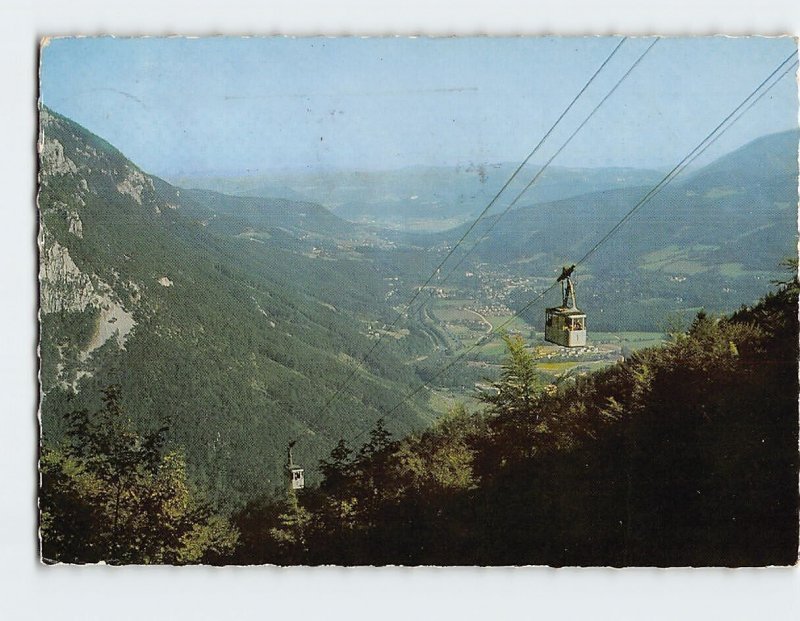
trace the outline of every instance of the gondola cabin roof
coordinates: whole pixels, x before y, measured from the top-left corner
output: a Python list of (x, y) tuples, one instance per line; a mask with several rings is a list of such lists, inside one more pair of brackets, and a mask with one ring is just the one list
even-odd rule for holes
[(586, 317), (586, 313), (576, 308), (571, 308), (561, 306), (563, 307), (557, 307), (547, 308), (546, 311), (549, 314), (558, 314), (564, 316), (582, 317)]

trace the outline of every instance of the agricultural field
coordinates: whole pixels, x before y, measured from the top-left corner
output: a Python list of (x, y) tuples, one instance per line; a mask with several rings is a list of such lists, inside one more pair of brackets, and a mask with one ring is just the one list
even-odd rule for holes
[(591, 343), (599, 346), (605, 344), (618, 345), (621, 349), (626, 348), (633, 351), (649, 347), (660, 345), (667, 341), (667, 337), (664, 333), (658, 332), (589, 332), (589, 340)]
[[(585, 348), (569, 350), (545, 342), (541, 326), (533, 326), (521, 318), (508, 313), (500, 314), (480, 313), (472, 309), (478, 307), (475, 301), (465, 298), (433, 298), (426, 309), (426, 318), (436, 324), (437, 329), (448, 336), (453, 341), (455, 353), (462, 351), (501, 326), (510, 333), (518, 333), (533, 347), (538, 348), (541, 359), (538, 365), (541, 370), (550, 375), (557, 376), (576, 369), (589, 371), (615, 363), (620, 357), (641, 349), (661, 345), (668, 337), (660, 332), (589, 332), (589, 345)], [(499, 374), (499, 366), (506, 353), (505, 345), (499, 335), (470, 352), (471, 364), (485, 366), (487, 377)], [(463, 399), (463, 395), (437, 395), (431, 395), (431, 407), (438, 411), (444, 411), (456, 400)]]
[(674, 274), (690, 276), (708, 271), (709, 267), (699, 256), (706, 252), (717, 250), (715, 246), (696, 245), (684, 247), (671, 245), (645, 255), (641, 259), (640, 266), (644, 269), (650, 271), (663, 271)]

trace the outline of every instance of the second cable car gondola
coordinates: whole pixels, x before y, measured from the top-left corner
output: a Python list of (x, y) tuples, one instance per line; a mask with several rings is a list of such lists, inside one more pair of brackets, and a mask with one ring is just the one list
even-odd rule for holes
[(545, 340), (564, 347), (582, 347), (586, 345), (587, 336), (586, 327), (586, 314), (577, 308), (574, 287), (571, 277), (576, 265), (569, 267), (564, 267), (557, 281), (561, 283), (562, 293), (562, 305), (558, 307), (547, 308), (545, 320)]
[(292, 449), (296, 443), (296, 441), (291, 441), (288, 446), (287, 453), (287, 459), (286, 470), (288, 478), (289, 487), (293, 490), (304, 489), (304, 469), (293, 462), (293, 453)]

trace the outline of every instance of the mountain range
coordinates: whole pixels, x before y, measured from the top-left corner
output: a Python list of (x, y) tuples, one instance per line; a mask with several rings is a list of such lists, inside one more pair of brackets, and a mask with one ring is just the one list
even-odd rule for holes
[[(447, 166), (419, 166), (383, 171), (353, 170), (281, 172), (239, 177), (199, 176), (184, 176), (173, 180), (179, 186), (209, 189), (236, 195), (255, 197), (275, 197), (316, 202), (342, 218), (360, 224), (368, 224), (390, 229), (423, 231), (446, 230), (475, 217), (500, 189), (519, 164), (506, 162)], [(555, 200), (602, 190), (656, 182), (661, 175), (656, 171), (618, 168), (597, 168), (591, 169), (548, 167), (527, 195), (535, 201)], [(542, 165), (531, 163), (523, 169), (524, 175), (535, 175)], [(509, 191), (520, 190), (523, 184), (510, 185)]]
[[(168, 427), (170, 442), (184, 450), (191, 475), (218, 505), (235, 506), (281, 485), (288, 442), (296, 440), (295, 458), (308, 467), (313, 482), (316, 463), (342, 438), (360, 437), (388, 411), (387, 427), (398, 436), (428, 425), (437, 415), (427, 391), (391, 410), (441, 366), (448, 355), (429, 327), (408, 316), (396, 321), (403, 302), (423, 282), (510, 170), (510, 165), (486, 165), (454, 170), (411, 169), (389, 173), (342, 173), (339, 179), (258, 179), (216, 179), (205, 188), (179, 187), (141, 170), (117, 149), (69, 119), (45, 108), (41, 109), (39, 211), (42, 422), (43, 442), (58, 443), (69, 411), (95, 408), (105, 386), (119, 385), (123, 409), (141, 427)], [(582, 266), (578, 285), (579, 303), (589, 314), (590, 330), (658, 330), (668, 314), (699, 309), (732, 310), (756, 300), (780, 272), (777, 263), (797, 250), (797, 131), (764, 137), (671, 184), (648, 203)], [(557, 169), (505, 216), (452, 276), (452, 286), (480, 296), (467, 274), (484, 266), (510, 276), (524, 274), (547, 278), (591, 248), (662, 177), (658, 171)], [(471, 385), (466, 367), (455, 367), (448, 380), (454, 386)], [(530, 290), (511, 291), (507, 304), (514, 310), (528, 302)], [(496, 214), (477, 226), (465, 248), (496, 220)], [(380, 347), (360, 366), (381, 333)], [(528, 319), (538, 325), (538, 309)]]
[[(47, 109), (42, 109), (40, 144), (40, 260), (42, 425), (44, 442), (58, 442), (67, 412), (95, 406), (105, 386), (119, 385), (124, 410), (141, 426), (168, 426), (172, 443), (185, 448), (191, 472), (216, 501), (237, 502), (280, 485), (288, 441), (298, 439), (297, 458), (313, 464), (342, 437), (366, 431), (386, 406), (420, 382), (413, 368), (405, 363), (408, 353), (426, 340), (410, 332), (405, 339), (384, 338), (380, 354), (361, 367), (357, 365), (375, 341), (377, 330), (394, 318), (392, 308), (381, 304), (393, 286), (372, 265), (346, 249), (331, 258), (355, 228), (318, 205), (284, 200), (253, 199), (180, 189), (140, 170), (112, 146), (71, 121)], [(402, 405), (386, 423), (398, 435), (428, 423), (433, 415), (425, 400)], [(322, 406), (352, 373), (355, 381), (326, 411)]]
[[(714, 312), (731, 312), (743, 304), (752, 304), (780, 272), (780, 262), (797, 254), (798, 165), (797, 160), (799, 132), (791, 131), (763, 137), (686, 176), (678, 176), (633, 213), (629, 220), (604, 242), (603, 237), (650, 192), (652, 186), (633, 185), (538, 203), (527, 197), (500, 219), (490, 216), (477, 225), (451, 264), (460, 259), (489, 228), (491, 232), (469, 253), (449, 281), (467, 287), (471, 280), (464, 275), (475, 271), (479, 265), (503, 266), (507, 273), (557, 276), (561, 266), (574, 263), (602, 241), (578, 271), (580, 295), (586, 310), (594, 314), (592, 326), (602, 330), (660, 330), (666, 316), (676, 311), (693, 312), (703, 307)], [(467, 231), (467, 224), (453, 230), (432, 235), (406, 234), (400, 239), (421, 246), (452, 243)], [(512, 297), (511, 308), (524, 305), (524, 297)]]

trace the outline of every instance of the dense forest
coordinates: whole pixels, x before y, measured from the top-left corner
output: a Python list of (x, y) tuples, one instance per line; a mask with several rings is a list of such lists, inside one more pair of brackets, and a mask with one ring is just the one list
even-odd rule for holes
[(395, 440), (380, 420), (359, 448), (342, 440), (320, 465), (321, 484), (262, 496), (224, 515), (211, 507), (187, 475), (182, 450), (166, 441), (164, 428), (137, 429), (121, 406), (117, 387), (106, 388), (98, 410), (65, 412), (66, 428), (62, 441), (42, 451), (41, 529), (43, 558), (52, 562), (296, 564), (595, 565), (701, 565), (750, 566), (795, 564), (798, 544), (798, 282), (795, 274), (757, 304), (722, 318), (699, 312), (687, 332), (673, 334), (669, 345), (640, 351), (614, 366), (589, 374), (564, 376), (549, 384), (537, 370), (537, 355), (517, 336), (505, 335), (508, 353), (500, 374), (479, 396), (486, 406), (474, 414), (458, 407), (427, 430)]

